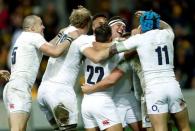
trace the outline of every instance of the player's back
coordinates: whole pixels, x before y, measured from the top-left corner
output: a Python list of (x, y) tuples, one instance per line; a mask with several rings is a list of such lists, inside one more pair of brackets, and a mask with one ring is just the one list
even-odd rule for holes
[[(123, 53), (122, 53), (115, 55), (109, 59), (104, 61), (100, 63), (94, 63), (90, 60), (86, 58), (84, 62), (84, 67), (85, 79), (85, 83), (91, 85), (93, 85), (100, 81), (110, 74), (111, 72), (118, 64), (123, 58)], [(92, 94), (89, 95), (101, 95), (108, 96), (106, 95), (112, 96), (113, 90), (113, 88), (109, 88), (103, 91), (97, 92), (96, 92)]]
[[(48, 61), (45, 73), (44, 73), (42, 81), (54, 81), (55, 83), (55, 79), (54, 79), (55, 77), (59, 72), (66, 58), (66, 56), (67, 52), (63, 52), (65, 53), (60, 56), (56, 58), (54, 58), (50, 57)], [(72, 31), (76, 30), (76, 27), (72, 26), (69, 26), (69, 28), (68, 26), (64, 32), (64, 34), (67, 34)]]
[(30, 84), (32, 85), (34, 82), (36, 78), (37, 72), (38, 74), (38, 70), (42, 57), (42, 53), (39, 49), (42, 44), (47, 42), (45, 40), (40, 34), (36, 33), (28, 32), (22, 32), (18, 39), (17, 39), (12, 51), (11, 63), (11, 76), (10, 80), (19, 78), (24, 80)]
[(51, 79), (54, 81), (60, 83), (68, 85), (66, 86), (74, 87), (75, 82), (79, 72), (81, 61), (81, 60), (83, 56), (81, 53), (81, 47), (86, 44), (92, 43), (95, 39), (94, 36), (82, 35), (73, 42), (72, 43), (69, 49), (65, 59), (61, 68), (57, 75), (56, 75)]
[(173, 77), (174, 80), (174, 76), (173, 67), (174, 69), (173, 62), (173, 54), (174, 56), (173, 41), (174, 37), (173, 33), (169, 30), (152, 30), (140, 35), (141, 40), (137, 50), (142, 67), (146, 84), (149, 82), (159, 81), (159, 80), (162, 81), (162, 78), (166, 79), (166, 81)]
[(130, 65), (131, 64), (128, 64), (128, 61), (122, 61), (127, 63), (121, 63), (121, 64), (125, 64), (126, 66), (126, 64), (129, 66), (125, 68), (129, 68), (127, 69), (120, 69), (124, 67), (120, 67), (120, 64), (119, 62), (119, 66), (117, 66), (118, 69), (123, 71), (124, 73), (122, 77), (120, 79), (114, 86), (114, 92), (113, 96), (116, 97), (114, 96), (120, 97), (124, 95), (125, 94), (130, 94), (132, 87), (132, 77), (133, 71)]

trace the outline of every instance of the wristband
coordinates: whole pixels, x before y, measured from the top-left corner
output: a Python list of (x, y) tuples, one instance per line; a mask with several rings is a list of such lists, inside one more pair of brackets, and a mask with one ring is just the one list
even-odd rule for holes
[(117, 53), (123, 52), (128, 50), (124, 45), (124, 43), (120, 41), (121, 42), (117, 42), (116, 44), (116, 47)]
[(71, 44), (74, 39), (72, 37), (68, 36), (67, 35), (66, 41), (67, 39), (70, 43)]

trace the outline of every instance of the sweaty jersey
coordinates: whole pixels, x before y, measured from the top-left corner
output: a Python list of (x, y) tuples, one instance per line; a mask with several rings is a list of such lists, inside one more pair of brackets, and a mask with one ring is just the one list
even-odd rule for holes
[(144, 84), (145, 84), (142, 71), (141, 65), (138, 57), (137, 56), (131, 59), (132, 60), (127, 60), (123, 62), (120, 64), (119, 64), (118, 68), (123, 71), (123, 72), (127, 74), (128, 72), (129, 74), (128, 78), (129, 76), (129, 80), (131, 75), (131, 86), (133, 86), (135, 95), (138, 100), (140, 100), (142, 94), (144, 90), (145, 86)]
[[(54, 58), (50, 57), (48, 61), (47, 67), (42, 79), (42, 81), (54, 81), (55, 83), (55, 79), (54, 79), (57, 74), (58, 74), (60, 70), (62, 65), (63, 65), (63, 61), (64, 62), (66, 57), (66, 53), (65, 53), (60, 56), (56, 58)], [(70, 32), (77, 30), (74, 26), (69, 26), (64, 32), (64, 34), (68, 34)]]
[(160, 83), (162, 78), (163, 77), (167, 83), (170, 79), (175, 77), (173, 69), (174, 68), (173, 63), (173, 54), (174, 50), (173, 45), (174, 35), (172, 30), (170, 29), (157, 30), (159, 29), (156, 30), (152, 30), (142, 34), (138, 34), (124, 41), (124, 46), (128, 49), (136, 49), (138, 53), (142, 68), (146, 85), (150, 85), (156, 83)]
[(42, 53), (39, 49), (46, 41), (42, 35), (38, 33), (28, 32), (22, 32), (21, 34), (16, 41), (16, 42), (14, 45), (11, 56), (11, 72), (10, 81), (14, 79), (22, 79), (28, 83), (28, 84), (33, 85), (35, 81), (43, 54)]
[(129, 94), (131, 93), (132, 83), (132, 78), (131, 80), (133, 73), (133, 71), (130, 65), (129, 64), (128, 69), (123, 69), (123, 64), (125, 63), (129, 63), (126, 61), (122, 61), (122, 63), (121, 61), (117, 67), (119, 69), (123, 71), (124, 73), (124, 75), (120, 79), (114, 86), (114, 92), (113, 96), (117, 96), (120, 97), (124, 95), (125, 94)]
[(59, 83), (65, 84), (70, 87), (74, 87), (75, 82), (79, 72), (81, 60), (83, 56), (81, 52), (82, 46), (85, 46), (83, 45), (91, 43), (96, 40), (94, 36), (82, 35), (81, 36), (77, 38), (77, 39), (73, 41), (69, 49), (65, 59), (62, 66), (61, 67), (59, 71), (56, 75), (52, 77), (52, 81)]
[[(113, 69), (117, 66), (119, 62), (123, 59), (124, 53), (120, 53), (120, 54), (115, 55), (107, 60), (104, 61), (100, 63), (94, 63), (90, 60), (86, 58), (84, 64), (84, 68), (85, 82), (86, 84), (93, 85), (100, 81), (109, 75)], [(90, 94), (91, 95), (103, 95), (105, 94), (110, 96), (114, 95), (112, 94), (113, 92), (113, 88), (109, 88), (103, 91), (97, 92)], [(92, 48), (92, 43), (91, 46)]]

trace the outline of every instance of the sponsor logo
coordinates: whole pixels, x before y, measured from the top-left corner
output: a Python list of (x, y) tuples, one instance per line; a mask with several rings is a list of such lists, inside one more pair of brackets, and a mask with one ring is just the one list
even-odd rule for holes
[(145, 122), (150, 122), (149, 116), (147, 116), (149, 115), (145, 116)]
[(13, 104), (9, 104), (10, 109), (14, 109), (15, 107), (15, 105)]
[(103, 119), (102, 124), (105, 126), (110, 124), (110, 123), (108, 119), (104, 120)]
[(153, 111), (158, 111), (159, 113), (157, 105), (153, 105), (152, 108)]

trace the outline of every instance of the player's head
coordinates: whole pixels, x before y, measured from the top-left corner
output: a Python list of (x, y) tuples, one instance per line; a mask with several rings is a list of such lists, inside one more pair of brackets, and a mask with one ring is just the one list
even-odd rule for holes
[(107, 15), (103, 13), (99, 13), (99, 14), (94, 15), (92, 19), (92, 27), (93, 33), (95, 30), (95, 29), (101, 25), (105, 24), (107, 21)]
[(95, 38), (97, 42), (107, 42), (111, 40), (111, 36), (112, 34), (110, 26), (106, 24), (102, 24), (104, 25), (100, 25), (100, 26), (96, 28), (94, 34), (95, 32)]
[(70, 22), (70, 24), (76, 27), (77, 28), (86, 28), (88, 30), (90, 26), (91, 22), (91, 15), (90, 11), (82, 6), (78, 6), (78, 9), (73, 9), (73, 10), (69, 18)]
[(30, 16), (26, 16), (23, 21), (23, 30), (26, 31), (34, 32), (39, 33), (43, 35), (43, 32), (45, 27), (43, 25), (41, 18), (35, 15), (28, 15)]
[(111, 27), (112, 31), (112, 39), (119, 38), (117, 37), (122, 37), (122, 36), (125, 31), (126, 27), (126, 23), (125, 19), (121, 18), (123, 17), (117, 16), (112, 17), (108, 22), (108, 25)]
[(141, 16), (140, 17), (140, 21), (141, 29), (143, 33), (153, 29), (159, 29), (160, 27), (160, 15), (152, 11), (147, 11)]

